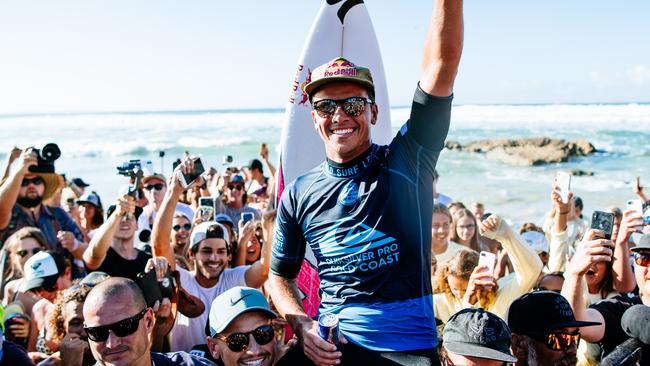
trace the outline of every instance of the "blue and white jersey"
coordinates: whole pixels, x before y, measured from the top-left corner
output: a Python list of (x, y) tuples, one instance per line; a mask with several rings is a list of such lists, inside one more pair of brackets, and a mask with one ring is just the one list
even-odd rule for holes
[(432, 348), (437, 345), (431, 285), (431, 221), (433, 197), (432, 184), (434, 168), (448, 132), (452, 97), (443, 98), (430, 96), (417, 87), (410, 118), (388, 146), (373, 145), (364, 153), (352, 161), (340, 164), (328, 160), (293, 182), (283, 193), (278, 211), (271, 267), (272, 273), (288, 278), (296, 278), (303, 260), (306, 246), (310, 246), (316, 258), (322, 296), (320, 313), (336, 313), (339, 317), (341, 330), (350, 341), (368, 349), (380, 351), (401, 351)]

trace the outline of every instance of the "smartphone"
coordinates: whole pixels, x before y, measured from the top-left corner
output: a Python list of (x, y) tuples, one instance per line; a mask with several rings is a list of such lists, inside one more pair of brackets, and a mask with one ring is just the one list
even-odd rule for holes
[(214, 217), (214, 198), (210, 197), (199, 197), (199, 214), (203, 222), (208, 221), (212, 221)]
[(194, 171), (189, 174), (182, 174), (184, 173), (179, 174), (179, 179), (182, 186), (186, 188), (190, 185), (201, 175), (205, 172), (205, 165), (203, 160), (199, 157), (193, 159), (194, 165)]
[(614, 216), (612, 213), (600, 211), (594, 211), (592, 218), (591, 228), (594, 229), (600, 230), (604, 232), (604, 239), (610, 240), (612, 234), (614, 222)]
[(248, 222), (254, 218), (254, 214), (251, 212), (244, 212), (242, 213), (241, 214), (241, 220), (243, 225), (244, 225)]
[(643, 216), (643, 203), (642, 201), (637, 199), (632, 199), (634, 200), (628, 200), (626, 206), (626, 211), (633, 211), (637, 213), (638, 215)]
[(479, 255), (479, 259), (478, 266), (484, 266), (488, 267), (490, 273), (494, 275), (494, 271), (496, 262), (496, 256), (494, 253), (483, 251), (481, 251)]
[(564, 203), (568, 203), (568, 198), (570, 190), (571, 174), (565, 171), (558, 171), (556, 174), (555, 180), (560, 190), (561, 201)]

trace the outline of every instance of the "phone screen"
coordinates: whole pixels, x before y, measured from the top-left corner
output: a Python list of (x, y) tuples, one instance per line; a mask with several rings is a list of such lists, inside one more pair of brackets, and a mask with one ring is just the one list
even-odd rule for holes
[(241, 219), (243, 224), (247, 224), (246, 223), (254, 218), (254, 214), (249, 212), (243, 212), (245, 213), (241, 213)]
[(206, 171), (205, 170), (203, 162), (201, 158), (195, 158), (194, 160), (193, 158), (194, 166), (194, 170), (192, 173), (188, 174), (183, 174), (183, 178), (184, 178), (186, 184), (189, 185), (195, 180), (202, 174)]
[(608, 240), (611, 239), (612, 232), (614, 223), (614, 216), (612, 213), (600, 211), (595, 211), (592, 216), (592, 221), (591, 228), (594, 229), (600, 230), (604, 232), (604, 238)]
[(202, 207), (210, 207), (214, 208), (214, 198), (210, 197), (203, 197), (199, 198), (199, 206)]

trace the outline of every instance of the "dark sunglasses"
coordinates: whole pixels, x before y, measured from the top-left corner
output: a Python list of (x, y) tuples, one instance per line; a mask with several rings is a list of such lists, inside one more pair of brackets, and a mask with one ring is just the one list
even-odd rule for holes
[(545, 344), (548, 349), (556, 351), (565, 351), (573, 347), (577, 347), (579, 341), (581, 337), (580, 333), (575, 333), (571, 334), (567, 333), (532, 333), (527, 335), (536, 340), (540, 342)]
[(232, 190), (234, 189), (238, 190), (242, 190), (243, 188), (243, 186), (241, 185), (228, 185), (228, 189)]
[(361, 115), (365, 110), (367, 104), (374, 104), (372, 100), (362, 97), (352, 97), (340, 100), (328, 99), (319, 100), (313, 103), (313, 108), (321, 117), (326, 118), (331, 116), (336, 112), (337, 106), (341, 106), (344, 112), (348, 115), (354, 117)]
[(644, 267), (648, 267), (650, 264), (650, 253), (648, 252), (634, 252), (632, 253), (636, 265)]
[(179, 224), (175, 225), (171, 228), (175, 231), (179, 231), (182, 228), (187, 231), (191, 230), (192, 226), (191, 224), (177, 225)]
[(21, 186), (24, 187), (28, 186), (30, 183), (36, 185), (40, 185), (44, 183), (44, 181), (42, 177), (36, 177), (29, 179), (24, 177), (21, 183)]
[(24, 257), (29, 253), (31, 252), (32, 255), (36, 254), (42, 251), (44, 249), (40, 248), (34, 248), (30, 250), (27, 250), (25, 249), (17, 251), (17, 253), (20, 257)]
[(215, 336), (219, 339), (227, 343), (229, 349), (234, 352), (240, 352), (247, 349), (249, 342), (249, 335), (252, 334), (256, 342), (260, 345), (266, 345), (274, 339), (275, 333), (273, 326), (266, 324), (268, 325), (263, 325), (249, 332), (233, 333), (227, 337), (223, 336)]
[(148, 191), (152, 191), (150, 190), (154, 189), (158, 191), (162, 190), (164, 186), (164, 184), (160, 183), (156, 183), (158, 184), (146, 185), (144, 188)]
[(137, 314), (129, 318), (124, 319), (115, 323), (101, 326), (89, 327), (84, 326), (84, 329), (89, 339), (95, 342), (105, 342), (109, 336), (109, 331), (111, 331), (118, 337), (126, 337), (136, 332), (139, 327), (139, 323), (146, 313), (149, 308), (146, 308)]

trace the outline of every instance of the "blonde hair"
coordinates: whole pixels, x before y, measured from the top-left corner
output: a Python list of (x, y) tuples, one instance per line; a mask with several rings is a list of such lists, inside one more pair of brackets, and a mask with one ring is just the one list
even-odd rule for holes
[[(445, 293), (447, 296), (454, 297), (447, 279), (451, 275), (468, 282), (473, 271), (478, 264), (479, 258), (479, 253), (470, 249), (461, 249), (455, 254), (445, 263), (439, 266), (433, 282), (434, 289), (434, 293)], [(487, 309), (493, 303), (496, 296), (497, 286), (488, 291), (482, 289), (478, 289), (477, 299), (481, 308)]]

